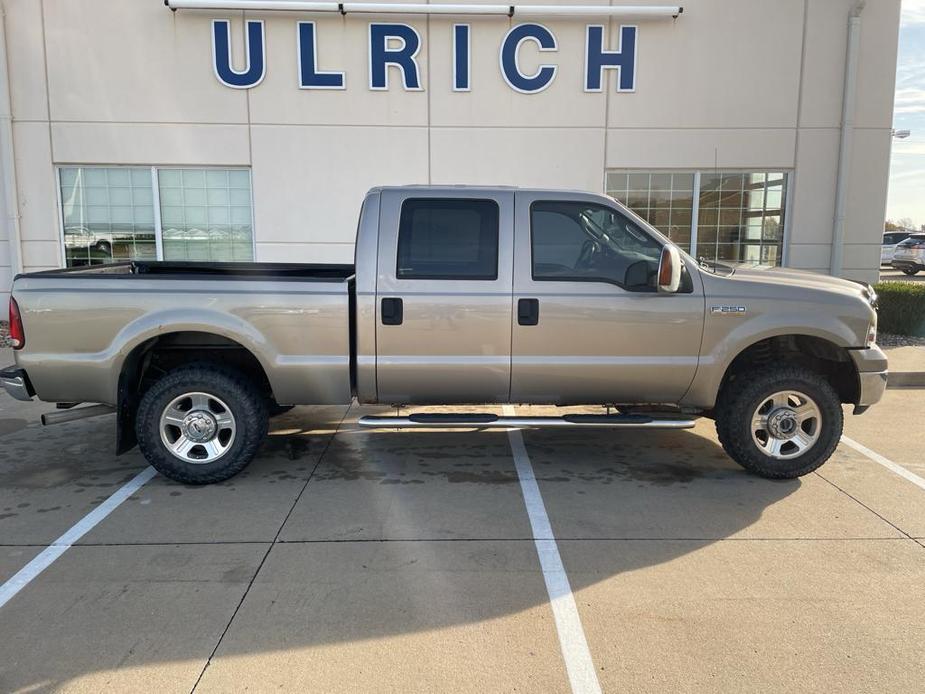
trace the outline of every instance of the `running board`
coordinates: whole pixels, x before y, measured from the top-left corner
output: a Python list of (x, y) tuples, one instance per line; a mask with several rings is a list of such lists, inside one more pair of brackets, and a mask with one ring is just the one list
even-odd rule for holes
[(696, 424), (694, 419), (679, 419), (657, 418), (644, 415), (616, 415), (570, 414), (559, 417), (551, 416), (501, 416), (489, 413), (483, 414), (453, 413), (423, 413), (406, 416), (364, 416), (359, 419), (358, 424), (363, 427), (388, 428), (520, 428), (528, 427), (549, 428), (569, 428), (592, 427), (670, 429), (684, 429), (691, 428)]

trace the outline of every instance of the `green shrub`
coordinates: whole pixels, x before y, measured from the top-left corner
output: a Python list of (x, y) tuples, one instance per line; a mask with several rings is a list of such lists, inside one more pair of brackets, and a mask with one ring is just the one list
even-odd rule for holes
[(925, 337), (925, 284), (921, 283), (891, 281), (879, 283), (874, 287), (879, 297), (878, 317), (878, 329), (885, 333)]

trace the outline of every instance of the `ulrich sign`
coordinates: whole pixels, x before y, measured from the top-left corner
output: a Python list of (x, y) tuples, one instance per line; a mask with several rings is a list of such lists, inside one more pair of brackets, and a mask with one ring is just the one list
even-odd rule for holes
[[(401, 23), (370, 23), (368, 33), (368, 85), (371, 90), (389, 90), (389, 67), (400, 70), (403, 89), (410, 91), (423, 90), (417, 56), (421, 47), (421, 37), (413, 26)], [(637, 26), (620, 25), (617, 49), (606, 50), (605, 26), (587, 24), (583, 83), (586, 92), (602, 92), (604, 69), (617, 71), (617, 92), (631, 92), (635, 90)], [(264, 23), (260, 20), (246, 20), (245, 44), (246, 62), (240, 71), (231, 64), (231, 24), (229, 20), (212, 20), (212, 48), (214, 72), (219, 82), (231, 88), (248, 89), (259, 85), (267, 72)], [(526, 94), (541, 92), (554, 82), (558, 66), (551, 63), (541, 65), (531, 74), (524, 73), (519, 61), (520, 49), (525, 42), (533, 42), (541, 53), (556, 52), (558, 48), (556, 37), (548, 27), (535, 23), (513, 25), (500, 44), (499, 66), (502, 77), (513, 90)], [(345, 90), (345, 73), (340, 71), (319, 71), (318, 64), (317, 35), (315, 21), (299, 21), (296, 34), (299, 88), (313, 90)], [(470, 69), (470, 24), (456, 24), (452, 26), (453, 91), (470, 91), (472, 84)]]

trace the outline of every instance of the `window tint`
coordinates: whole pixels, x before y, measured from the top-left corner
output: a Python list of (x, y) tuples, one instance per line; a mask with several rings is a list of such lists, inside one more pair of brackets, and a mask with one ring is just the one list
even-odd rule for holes
[(654, 290), (661, 246), (637, 225), (615, 210), (594, 204), (575, 202), (543, 202), (535, 202), (531, 208), (532, 273), (535, 280), (605, 281), (636, 291)]
[(397, 275), (398, 279), (428, 279), (497, 280), (499, 221), (499, 207), (491, 200), (442, 199), (408, 199), (402, 206), (399, 229)]

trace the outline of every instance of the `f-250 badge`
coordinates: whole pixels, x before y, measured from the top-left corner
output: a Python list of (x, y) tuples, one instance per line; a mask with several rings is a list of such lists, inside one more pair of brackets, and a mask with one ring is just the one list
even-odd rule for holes
[(711, 314), (728, 315), (744, 315), (747, 311), (747, 307), (743, 306), (731, 306), (726, 305), (722, 306), (711, 306)]

